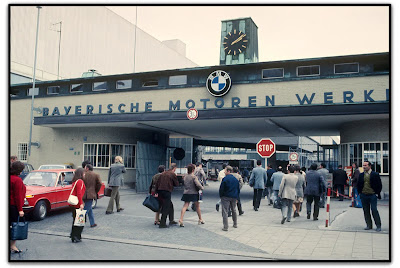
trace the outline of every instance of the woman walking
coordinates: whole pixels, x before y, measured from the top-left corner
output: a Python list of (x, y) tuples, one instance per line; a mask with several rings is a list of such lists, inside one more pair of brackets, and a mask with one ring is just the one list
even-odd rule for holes
[(295, 165), (295, 170), (294, 174), (298, 177), (298, 181), (297, 181), (295, 189), (296, 189), (296, 200), (295, 200), (293, 205), (294, 209), (294, 213), (293, 217), (299, 217), (300, 215), (299, 213), (301, 205), (302, 205), (304, 197), (304, 190), (306, 186), (305, 177), (301, 172), (301, 169), (299, 165)]
[(84, 206), (83, 197), (86, 190), (86, 188), (83, 180), (85, 172), (86, 171), (82, 168), (78, 168), (75, 172), (74, 176), (72, 180), (72, 189), (71, 194), (78, 197), (78, 204), (74, 206), (75, 205), (70, 205), (72, 211), (72, 215), (73, 219), (71, 233), (70, 237), (73, 243), (81, 242), (81, 234), (83, 230), (84, 226), (74, 226), (75, 219), (76, 215), (76, 209), (80, 209), (83, 210)]
[(123, 174), (121, 174), (126, 172), (126, 170), (124, 166), (123, 161), (121, 156), (116, 156), (115, 159), (115, 163), (111, 165), (109, 172), (108, 179), (108, 184), (112, 189), (112, 190), (108, 206), (106, 212), (106, 214), (112, 214), (113, 212), (114, 204), (114, 200), (115, 200), (117, 211), (118, 212), (125, 210), (120, 206), (120, 202), (119, 187), (123, 185)]
[[(26, 188), (22, 180), (19, 176), (24, 169), (24, 165), (21, 161), (16, 161), (11, 163), (10, 172), (10, 194), (9, 213), (10, 229), (12, 222), (17, 222), (19, 217), (24, 217), (23, 206), (26, 192)], [(15, 240), (10, 240), (10, 249), (12, 253), (21, 253), (22, 251), (17, 248)]]
[(202, 224), (206, 223), (202, 220), (200, 207), (199, 200), (199, 190), (203, 190), (204, 189), (197, 177), (193, 175), (193, 171), (195, 170), (195, 166), (193, 164), (189, 164), (187, 168), (188, 172), (188, 173), (184, 178), (184, 191), (181, 200), (185, 202), (181, 211), (181, 216), (179, 222), (180, 227), (184, 227), (183, 220), (184, 215), (190, 203), (190, 202), (194, 202), (199, 219), (198, 224)]
[(293, 166), (289, 166), (288, 169), (288, 174), (284, 174), (280, 185), (279, 192), (278, 196), (282, 198), (282, 208), (281, 206), (282, 217), (281, 224), (284, 224), (285, 221), (290, 222), (291, 218), (293, 203), (295, 199), (296, 201), (296, 189), (295, 189), (298, 179), (298, 178), (294, 173), (295, 168)]

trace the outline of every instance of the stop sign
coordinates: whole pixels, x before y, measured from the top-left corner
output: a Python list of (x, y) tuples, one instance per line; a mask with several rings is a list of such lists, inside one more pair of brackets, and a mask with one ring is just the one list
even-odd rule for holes
[(265, 138), (263, 139), (262, 139), (257, 143), (256, 148), (257, 152), (261, 157), (268, 158), (270, 157), (275, 153), (276, 149), (275, 143), (270, 139), (269, 138)]

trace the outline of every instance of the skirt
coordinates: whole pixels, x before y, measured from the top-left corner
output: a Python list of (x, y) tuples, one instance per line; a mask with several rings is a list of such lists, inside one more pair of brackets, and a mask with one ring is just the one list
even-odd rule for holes
[(199, 194), (183, 194), (182, 198), (181, 199), (182, 201), (187, 202), (198, 202), (199, 200)]
[(16, 206), (10, 205), (9, 208), (9, 216), (10, 224), (11, 226), (11, 222), (16, 222), (18, 221), (19, 213), (18, 208)]

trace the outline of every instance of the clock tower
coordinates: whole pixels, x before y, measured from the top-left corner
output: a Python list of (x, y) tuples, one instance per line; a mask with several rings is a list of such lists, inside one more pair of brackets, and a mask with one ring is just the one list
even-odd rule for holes
[(258, 28), (251, 18), (241, 18), (237, 19), (231, 20), (226, 20), (222, 21), (221, 34), (220, 57), (220, 65), (228, 65), (250, 63), (258, 62), (258, 37), (257, 32)]

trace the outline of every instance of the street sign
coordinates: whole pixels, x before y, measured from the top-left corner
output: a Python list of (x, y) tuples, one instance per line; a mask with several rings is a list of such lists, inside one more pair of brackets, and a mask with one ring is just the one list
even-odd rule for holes
[(271, 139), (267, 138), (263, 138), (257, 143), (256, 148), (257, 152), (261, 157), (268, 158), (270, 157), (276, 152), (276, 148), (275, 144)]
[(299, 156), (298, 153), (294, 152), (292, 152), (291, 154), (290, 152), (289, 159), (291, 161), (298, 161)]
[(192, 108), (188, 110), (187, 113), (187, 117), (189, 120), (193, 120), (197, 119), (198, 115), (198, 111), (194, 108)]
[(291, 165), (295, 165), (299, 163), (298, 161), (299, 157), (298, 153), (294, 152), (293, 152), (289, 154), (289, 164)]

